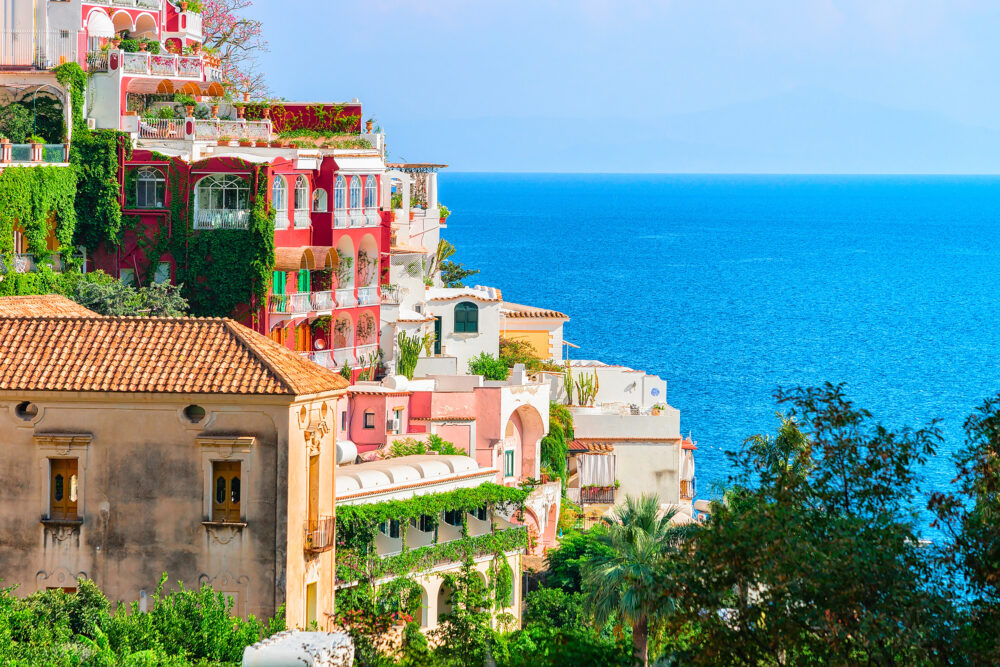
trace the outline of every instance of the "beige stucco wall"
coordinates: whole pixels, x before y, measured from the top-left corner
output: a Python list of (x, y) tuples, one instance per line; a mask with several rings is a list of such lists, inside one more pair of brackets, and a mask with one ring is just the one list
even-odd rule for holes
[[(319, 590), (319, 608), (332, 609), (332, 550), (310, 559), (303, 551), (303, 525), (307, 509), (308, 444), (317, 438), (314, 420), (302, 424), (297, 415), (304, 404), (309, 415), (336, 398), (332, 395), (300, 398), (114, 394), (0, 392), (0, 578), (23, 594), (53, 586), (72, 586), (77, 575), (92, 578), (112, 600), (131, 602), (153, 591), (162, 572), (190, 587), (205, 582), (235, 598), (235, 613), (269, 616), (285, 602), (290, 626), (304, 621), (304, 587), (307, 577), (325, 579)], [(78, 458), (80, 526), (43, 524), (48, 512), (49, 458)], [(211, 519), (211, 460), (240, 460), (242, 481), (241, 518), (246, 527), (204, 524)], [(328, 487), (320, 493), (322, 512), (333, 514), (333, 428), (317, 440)], [(192, 403), (206, 408), (207, 416), (197, 425), (185, 419), (182, 409)], [(27, 421), (15, 413), (16, 404), (31, 400), (39, 412)], [(58, 434), (81, 434), (71, 444)]]

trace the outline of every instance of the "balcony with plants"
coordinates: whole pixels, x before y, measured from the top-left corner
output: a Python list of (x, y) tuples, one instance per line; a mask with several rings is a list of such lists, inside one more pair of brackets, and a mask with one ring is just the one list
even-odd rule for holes
[(520, 517), (530, 490), (485, 483), (477, 487), (419, 496), (408, 499), (357, 505), (337, 504), (337, 577), (340, 583), (348, 584), (362, 580), (372, 581), (424, 571), (444, 563), (459, 563), (470, 557), (497, 556), (526, 548), (529, 542), (527, 530), (500, 516)]

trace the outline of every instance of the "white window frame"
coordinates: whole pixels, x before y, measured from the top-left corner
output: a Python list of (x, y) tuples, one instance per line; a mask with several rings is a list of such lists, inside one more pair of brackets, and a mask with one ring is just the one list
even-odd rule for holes
[[(249, 220), (249, 184), (246, 176), (229, 173), (208, 174), (199, 180), (195, 188), (195, 213), (194, 228), (199, 230), (220, 229), (247, 229)], [(230, 197), (234, 201), (227, 201)]]
[[(157, 168), (150, 166), (142, 166), (136, 171), (136, 209), (156, 209), (164, 207), (165, 192), (166, 182), (162, 172)], [(149, 205), (150, 189), (152, 189), (152, 196), (153, 204)]]
[(92, 434), (48, 434), (42, 433), (33, 435), (33, 440), (37, 448), (43, 493), (42, 499), (41, 515), (47, 519), (51, 514), (50, 502), (51, 496), (51, 459), (77, 459), (77, 522), (82, 523), (86, 510), (86, 472), (89, 448), (93, 438)]
[(280, 175), (276, 175), (272, 187), (272, 204), (275, 209), (275, 229), (286, 229), (288, 226), (288, 214), (287, 193), (288, 189), (287, 182), (284, 177)]
[(322, 188), (314, 188), (312, 199), (312, 212), (328, 212), (328, 199), (326, 190)]
[(311, 220), (309, 213), (310, 209), (310, 197), (308, 180), (304, 175), (300, 174), (296, 178), (293, 197), (294, 213), (294, 223), (296, 228), (306, 228), (310, 226)]
[(207, 437), (195, 439), (201, 451), (201, 461), (203, 476), (203, 525), (215, 525), (219, 523), (212, 520), (214, 487), (213, 461), (240, 463), (240, 524), (247, 524), (247, 511), (253, 488), (251, 481), (253, 477), (251, 462), (256, 438), (252, 436), (238, 436), (234, 437)]

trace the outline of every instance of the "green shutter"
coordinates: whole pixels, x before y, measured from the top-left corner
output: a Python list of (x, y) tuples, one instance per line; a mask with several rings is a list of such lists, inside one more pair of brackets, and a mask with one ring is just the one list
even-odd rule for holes
[(311, 283), (309, 270), (302, 269), (298, 271), (298, 292), (309, 292)]
[(286, 280), (284, 271), (273, 271), (273, 279), (272, 292), (276, 295), (283, 295), (285, 292), (285, 284)]

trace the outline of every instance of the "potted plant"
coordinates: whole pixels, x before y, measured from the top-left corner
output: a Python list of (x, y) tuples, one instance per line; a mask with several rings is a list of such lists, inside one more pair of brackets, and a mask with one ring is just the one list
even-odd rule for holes
[(269, 142), (270, 147), (272, 148), (276, 148), (283, 147), (283, 143), (279, 140), (275, 139)]
[(270, 119), (270, 115), (271, 111), (270, 107), (266, 106), (264, 106), (261, 111), (263, 119)]
[(253, 145), (252, 141), (248, 139), (240, 139), (238, 144), (242, 147), (248, 147)]
[(267, 140), (257, 140), (255, 143), (256, 147), (268, 147), (269, 143)]
[(181, 0), (179, 4), (180, 4), (180, 8), (182, 12), (186, 12), (188, 9), (189, 4), (187, 0)]
[(116, 34), (110, 41), (112, 48), (117, 49), (119, 48), (122, 42), (121, 38)]
[(201, 44), (197, 42), (193, 42), (190, 46), (192, 53), (196, 55), (200, 53), (201, 49)]
[(238, 102), (234, 104), (237, 113), (237, 117), (241, 119), (245, 117), (245, 113), (246, 109), (244, 104)]
[(371, 133), (374, 124), (374, 120), (373, 118), (369, 118), (366, 122), (366, 129), (367, 133)]
[(219, 105), (219, 101), (217, 98), (213, 98), (210, 106), (212, 118), (218, 118)]
[(440, 223), (444, 224), (451, 213), (449, 209), (443, 204), (439, 204)]
[(148, 41), (144, 39), (137, 41), (137, 45), (140, 52), (146, 52), (148, 47)]
[(659, 416), (664, 408), (663, 404), (657, 404), (651, 407), (651, 414), (654, 416)]
[(228, 136), (219, 136), (217, 142), (219, 146), (229, 146), (232, 138)]

